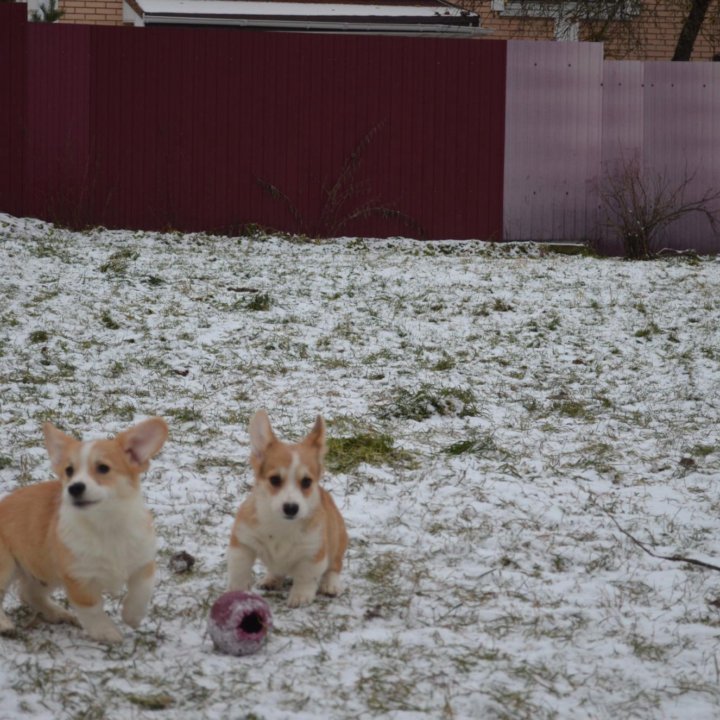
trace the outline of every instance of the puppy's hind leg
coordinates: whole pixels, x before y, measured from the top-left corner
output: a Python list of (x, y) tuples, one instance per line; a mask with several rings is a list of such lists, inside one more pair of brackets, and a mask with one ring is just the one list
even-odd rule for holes
[(16, 564), (14, 559), (4, 542), (0, 538), (0, 633), (13, 632), (14, 626), (12, 622), (2, 609), (2, 605), (5, 594), (13, 579), (16, 568)]
[(48, 623), (66, 623), (76, 625), (79, 623), (74, 615), (66, 610), (61, 606), (51, 600), (49, 596), (49, 589), (33, 578), (25, 576), (21, 576), (20, 583), (20, 597), (23, 602), (42, 616)]

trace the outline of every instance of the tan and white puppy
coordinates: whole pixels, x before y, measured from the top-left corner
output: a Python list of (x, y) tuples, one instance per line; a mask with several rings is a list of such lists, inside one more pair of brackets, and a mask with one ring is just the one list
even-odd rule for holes
[[(63, 586), (80, 624), (90, 637), (101, 642), (120, 642), (124, 636), (103, 609), (103, 592), (120, 593), (127, 584), (127, 593), (123, 601), (122, 618), (130, 626), (137, 627), (145, 615), (154, 585), (156, 541), (151, 516), (144, 504), (139, 485), (140, 474), (148, 468), (150, 459), (161, 449), (168, 435), (167, 424), (160, 418), (151, 418), (128, 429), (113, 439), (81, 442), (65, 434), (48, 422), (44, 426), (45, 443), (54, 471), (59, 479), (17, 489), (0, 502), (0, 604), (13, 579), (18, 580), (20, 599), (50, 622), (76, 622), (75, 617), (49, 598), (54, 587)], [(0, 606), (0, 631), (11, 631), (14, 626)]]
[(319, 415), (311, 431), (301, 442), (294, 444), (281, 442), (274, 433), (265, 410), (259, 410), (250, 421), (251, 462), (255, 477), (254, 488), (239, 508), (231, 534), (228, 556), (229, 590), (248, 590), (252, 587), (254, 561), (259, 557), (269, 572), (261, 582), (261, 588), (279, 589), (287, 576), (294, 580), (287, 604), (292, 607), (311, 603), (318, 592), (334, 596), (340, 592), (339, 578), (348, 541), (344, 521), (330, 494), (319, 485), (326, 450), (324, 421)]

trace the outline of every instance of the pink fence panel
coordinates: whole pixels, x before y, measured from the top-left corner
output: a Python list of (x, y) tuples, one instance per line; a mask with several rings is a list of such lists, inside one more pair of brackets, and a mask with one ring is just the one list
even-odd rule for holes
[(602, 133), (602, 77), (603, 49), (601, 44), (590, 43), (510, 41), (508, 45), (506, 124), (505, 128), (504, 237), (508, 240), (586, 240), (595, 230), (597, 219), (597, 178), (600, 166)]
[[(645, 67), (644, 148), (644, 172), (649, 175), (666, 178), (674, 188), (691, 177), (685, 197), (689, 201), (699, 199), (710, 189), (720, 192), (720, 63), (696, 63), (646, 62)], [(699, 252), (720, 252), (720, 237), (699, 213), (686, 216), (669, 227), (660, 240), (664, 246), (679, 249), (693, 248)], [(715, 203), (715, 209), (720, 211), (720, 203)]]
[[(608, 190), (608, 182), (624, 172), (633, 163), (642, 163), (644, 139), (644, 73), (645, 63), (638, 61), (605, 61), (603, 69), (602, 159), (599, 178), (601, 195)], [(611, 220), (603, 211), (602, 199), (600, 199), (599, 222), (597, 236), (602, 242), (603, 251), (612, 254), (622, 254), (622, 245), (611, 225)]]

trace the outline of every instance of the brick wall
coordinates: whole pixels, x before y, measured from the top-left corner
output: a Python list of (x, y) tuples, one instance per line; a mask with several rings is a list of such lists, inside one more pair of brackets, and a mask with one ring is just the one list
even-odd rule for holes
[[(605, 54), (609, 59), (671, 60), (687, 13), (687, 6), (678, 0), (656, 0), (643, 4), (643, 9), (635, 22), (626, 23), (623, 29), (609, 28), (608, 37), (605, 41)], [(720, 3), (715, 0), (709, 10), (694, 47), (692, 60), (711, 60), (715, 54), (720, 53)], [(593, 29), (588, 27), (584, 30), (590, 34)]]
[(60, 22), (65, 23), (104, 25), (123, 25), (123, 0), (60, 0), (60, 7), (65, 13)]
[[(671, 60), (687, 9), (686, 0), (643, 0), (641, 11), (629, 21), (613, 23), (581, 23), (579, 38), (583, 40), (600, 41), (605, 43), (605, 57), (609, 59), (624, 59)], [(493, 39), (531, 39), (540, 40), (555, 39), (555, 22), (550, 18), (509, 17), (491, 9), (491, 0), (456, 0), (457, 4), (480, 14), (482, 27), (493, 31)], [(713, 0), (694, 48), (693, 60), (709, 60), (720, 51), (720, 0)]]

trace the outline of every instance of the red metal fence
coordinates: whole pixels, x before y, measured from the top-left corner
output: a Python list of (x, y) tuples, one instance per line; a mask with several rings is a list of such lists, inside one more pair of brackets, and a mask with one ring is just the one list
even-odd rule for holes
[[(428, 238), (603, 241), (605, 249), (620, 250), (603, 226), (599, 188), (620, 158), (636, 156), (648, 178), (659, 173), (675, 186), (691, 177), (690, 197), (720, 188), (720, 63), (604, 62), (599, 44), (273, 33), (193, 28), (108, 28), (93, 26), (26, 24), (24, 4), (0, 3), (0, 211), (43, 218), (72, 225), (235, 232), (250, 224), (320, 236), (349, 235), (384, 236), (398, 234)], [(720, 252), (720, 238), (704, 217), (695, 214), (671, 226), (662, 237), (664, 246)]]
[(24, 5), (0, 4), (0, 98), (11, 98), (0, 106), (0, 161), (9, 171), (0, 170), (0, 210), (55, 220), (75, 226), (98, 225), (127, 228), (232, 231), (248, 224), (319, 235), (360, 234), (379, 236), (399, 234), (432, 238), (501, 238), (504, 153), (505, 42), (246, 32), (236, 30), (171, 28), (145, 29), (24, 23)]
[(22, 180), (23, 154), (23, 130), (26, 119), (25, 35), (24, 28), (27, 10), (25, 5), (15, 4), (0, 4), (0, 209), (18, 215), (22, 209), (23, 184)]

